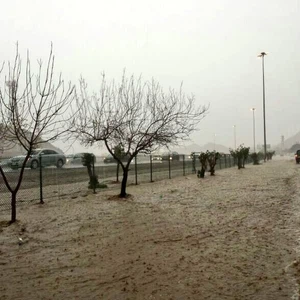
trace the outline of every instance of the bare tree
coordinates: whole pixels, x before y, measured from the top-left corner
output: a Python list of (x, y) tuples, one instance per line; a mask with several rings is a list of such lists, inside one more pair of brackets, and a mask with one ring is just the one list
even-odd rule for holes
[[(133, 76), (127, 79), (124, 73), (121, 83), (118, 85), (113, 82), (110, 84), (106, 83), (105, 75), (103, 75), (99, 94), (88, 95), (87, 86), (86, 82), (82, 78), (80, 81), (80, 94), (78, 98), (79, 118), (73, 118), (72, 125), (72, 132), (84, 145), (91, 145), (96, 142), (103, 141), (108, 151), (120, 165), (123, 171), (123, 176), (121, 187), (120, 197), (126, 197), (126, 185), (128, 177), (129, 166), (134, 157), (139, 153), (149, 153), (162, 146), (168, 146), (176, 144), (181, 140), (187, 139), (192, 132), (196, 130), (196, 126), (206, 114), (208, 107), (204, 106), (196, 107), (194, 96), (188, 97), (182, 92), (182, 86), (178, 93), (171, 89), (168, 93), (164, 93), (160, 85), (154, 81), (143, 83), (141, 77), (136, 80)], [(124, 149), (124, 153), (128, 158), (127, 162), (122, 161), (114, 150), (118, 145)]]
[[(66, 86), (60, 74), (55, 80), (54, 69), (54, 58), (52, 44), (49, 57), (45, 67), (43, 67), (42, 60), (38, 61), (38, 71), (36, 75), (32, 74), (31, 63), (28, 51), (25, 63), (23, 66), (17, 46), (14, 62), (7, 62), (7, 73), (4, 78), (0, 78), (3, 87), (0, 87), (0, 120), (2, 129), (1, 142), (7, 148), (18, 144), (24, 149), (25, 157), (20, 169), (20, 172), (15, 187), (10, 183), (2, 167), (0, 165), (0, 172), (4, 180), (6, 186), (11, 194), (11, 222), (16, 222), (16, 204), (17, 194), (21, 185), (25, 169), (26, 163), (33, 149), (46, 142), (55, 140), (60, 136), (67, 132), (68, 128), (64, 125), (69, 122), (66, 118), (69, 107), (75, 95), (75, 88), (69, 82)], [(0, 77), (4, 72), (4, 68), (1, 68)], [(21, 71), (24, 66), (24, 72)]]

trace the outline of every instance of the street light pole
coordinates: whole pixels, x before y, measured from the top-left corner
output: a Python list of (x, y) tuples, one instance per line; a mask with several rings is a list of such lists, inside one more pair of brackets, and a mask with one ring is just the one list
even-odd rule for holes
[(256, 148), (255, 144), (256, 146), (255, 137), (255, 108), (251, 108), (251, 109), (253, 113), (253, 148), (254, 152), (256, 152)]
[(265, 84), (264, 67), (264, 56), (268, 54), (266, 52), (262, 52), (257, 56), (262, 58), (262, 67), (263, 85), (263, 113), (264, 131), (264, 160), (266, 163), (266, 157), (267, 153), (266, 146), (266, 125), (265, 108)]

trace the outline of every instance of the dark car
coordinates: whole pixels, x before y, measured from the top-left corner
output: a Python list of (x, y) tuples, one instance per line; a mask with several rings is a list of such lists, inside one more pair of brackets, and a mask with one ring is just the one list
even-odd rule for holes
[[(35, 169), (39, 167), (39, 160), (41, 156), (42, 167), (43, 166), (57, 166), (55, 167), (60, 168), (66, 163), (66, 159), (65, 155), (61, 154), (54, 150), (50, 149), (36, 149), (31, 152), (31, 153), (26, 163), (25, 167), (32, 168), (30, 169)], [(22, 165), (26, 157), (26, 155), (19, 155), (21, 156), (16, 156), (11, 158), (9, 164), (12, 169), (16, 169), (21, 168)]]
[(298, 165), (300, 162), (300, 150), (297, 150), (295, 154), (295, 160)]
[(176, 152), (169, 152), (171, 153), (166, 153), (162, 155), (162, 160), (165, 161), (171, 160), (170, 161), (178, 160), (180, 159), (180, 155)]

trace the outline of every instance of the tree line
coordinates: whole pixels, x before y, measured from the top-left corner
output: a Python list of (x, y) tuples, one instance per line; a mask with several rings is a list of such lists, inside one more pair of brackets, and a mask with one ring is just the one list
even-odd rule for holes
[[(37, 63), (37, 72), (33, 71), (29, 51), (23, 63), (17, 46), (14, 61), (3, 63), (0, 69), (0, 136), (2, 148), (7, 149), (14, 147), (17, 143), (21, 145), (25, 153), (25, 158), (22, 164), (17, 182), (11, 183), (0, 165), (0, 173), (7, 188), (11, 194), (11, 223), (16, 222), (16, 206), (17, 194), (21, 186), (26, 163), (32, 151), (47, 142), (53, 141), (59, 138), (77, 141), (86, 146), (90, 146), (100, 143), (105, 145), (108, 151), (115, 158), (123, 173), (119, 197), (123, 198), (127, 197), (126, 189), (129, 167), (133, 159), (140, 153), (150, 153), (161, 147), (168, 147), (188, 139), (208, 112), (209, 107), (205, 105), (197, 105), (195, 97), (184, 93), (182, 84), (178, 90), (170, 88), (166, 91), (156, 80), (143, 81), (142, 77), (128, 76), (124, 71), (120, 82), (114, 81), (108, 82), (103, 73), (99, 85), (99, 93), (94, 93), (88, 89), (88, 85), (84, 78), (80, 78), (78, 86), (64, 81), (61, 74), (55, 72), (55, 57), (51, 46), (49, 56), (45, 64), (40, 59)], [(124, 163), (123, 156), (129, 158)]]

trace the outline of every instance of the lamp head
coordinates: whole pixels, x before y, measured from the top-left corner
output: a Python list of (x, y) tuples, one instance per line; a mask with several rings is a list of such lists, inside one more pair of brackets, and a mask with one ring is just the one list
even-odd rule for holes
[(259, 57), (263, 57), (268, 54), (266, 52), (262, 52), (257, 56)]

